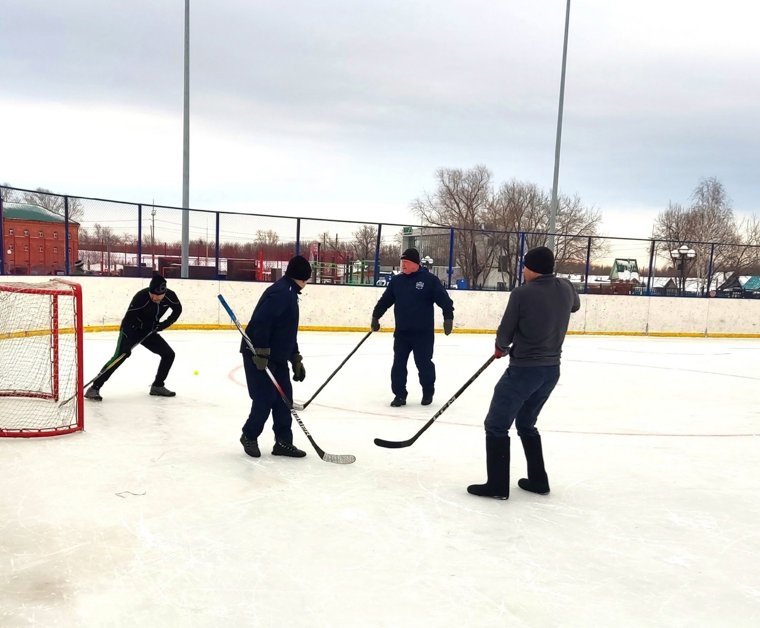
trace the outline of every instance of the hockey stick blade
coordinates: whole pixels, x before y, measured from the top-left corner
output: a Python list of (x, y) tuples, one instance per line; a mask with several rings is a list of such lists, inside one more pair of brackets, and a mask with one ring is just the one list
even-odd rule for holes
[[(330, 454), (323, 451), (315, 442), (305, 425), (296, 412), (293, 406), (291, 404), (290, 411), (292, 416), (301, 428), (320, 458), (324, 461), (339, 464), (350, 464), (356, 461), (356, 457), (349, 454)], [(283, 394), (281, 394), (283, 401), (287, 402), (287, 397)]]
[(353, 455), (337, 454), (331, 454), (325, 453), (322, 459), (327, 462), (338, 464), (350, 464), (355, 462), (357, 458)]
[(415, 437), (405, 441), (392, 441), (386, 440), (379, 438), (374, 438), (374, 444), (381, 447), (386, 448), (403, 448), (411, 446), (415, 442), (416, 438)]
[(386, 448), (403, 448), (411, 446), (444, 412), (447, 408), (451, 406), (456, 400), (494, 360), (495, 356), (492, 355), (478, 370), (434, 415), (412, 438), (402, 441), (391, 441), (378, 438), (374, 439), (375, 445)]
[[(81, 386), (83, 390), (90, 386), (95, 380), (108, 371), (116, 366), (127, 357), (126, 352), (121, 354), (110, 362), (93, 378)], [(67, 398), (59, 403), (59, 408), (76, 398), (77, 394), (76, 392), (75, 394)], [(135, 346), (139, 345), (151, 335), (155, 332), (152, 329), (148, 334), (141, 339)]]
[(294, 401), (293, 404), (293, 409), (298, 411), (302, 411), (305, 409), (305, 405)]
[[(342, 455), (325, 453), (315, 442), (305, 425), (296, 412), (293, 402), (287, 397), (282, 388), (267, 366), (265, 371), (279, 394), (282, 400), (289, 409), (292, 416), (296, 421), (319, 456), (324, 461), (339, 464), (350, 464), (356, 461), (356, 457), (352, 455)], [(255, 349), (250, 339), (245, 332), (242, 326), (229, 305), (220, 293), (217, 298), (242, 336), (252, 355), (256, 355)]]

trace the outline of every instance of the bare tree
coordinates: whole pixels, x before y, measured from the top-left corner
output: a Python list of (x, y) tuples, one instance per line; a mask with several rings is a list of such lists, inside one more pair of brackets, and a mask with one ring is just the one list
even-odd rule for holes
[[(63, 196), (55, 195), (51, 191), (44, 188), (37, 188), (35, 192), (28, 192), (23, 194), (23, 202), (41, 207), (64, 217), (65, 209), (65, 202)], [(68, 197), (69, 220), (77, 221), (84, 215), (84, 209), (81, 200), (75, 197)]]
[(115, 254), (120, 240), (119, 236), (115, 234), (110, 226), (106, 226), (96, 223), (93, 227), (93, 234), (90, 238), (94, 245), (101, 251), (102, 259), (104, 258), (104, 265), (106, 268), (101, 268), (101, 272), (110, 272), (112, 264), (112, 254)]
[(0, 197), (4, 203), (9, 203), (18, 202), (18, 195), (16, 191), (11, 188), (10, 184), (6, 182), (2, 184), (2, 187), (0, 187)]
[(589, 246), (589, 237), (591, 237), (591, 258), (607, 253), (606, 241), (594, 236), (598, 236), (601, 223), (601, 215), (596, 209), (585, 206), (577, 195), (571, 197), (560, 195), (556, 226), (557, 232), (564, 235), (558, 235), (555, 240), (555, 256), (557, 267), (567, 264), (571, 264), (585, 261)]
[(687, 208), (677, 203), (670, 202), (667, 209), (660, 213), (655, 222), (653, 233), (660, 258), (671, 264), (670, 251), (686, 243), (697, 254), (683, 271), (699, 279), (701, 291), (708, 290), (713, 276), (718, 271), (740, 273), (758, 264), (760, 260), (760, 225), (754, 216), (738, 223), (724, 187), (715, 177), (701, 180), (691, 195), (691, 205)]
[(457, 169), (440, 169), (436, 172), (437, 188), (435, 193), (415, 200), (412, 205), (412, 211), (429, 225), (455, 227), (455, 260), (463, 276), (472, 288), (481, 287), (487, 279), (493, 265), (495, 250), (494, 246), (488, 246), (486, 228), (487, 212), (492, 196), (491, 173), (485, 166), (479, 165), (467, 170)]
[(280, 239), (279, 235), (276, 231), (272, 230), (257, 230), (255, 236), (255, 243), (264, 246), (273, 246), (278, 244)]
[(510, 289), (516, 286), (519, 279), (520, 233), (526, 233), (526, 250), (535, 246), (545, 245), (547, 240), (546, 231), (548, 224), (550, 197), (534, 184), (513, 180), (503, 184), (493, 198), (488, 211), (489, 223), (499, 232), (494, 234), (494, 247), (498, 250), (499, 258), (498, 269)]
[[(496, 230), (492, 237), (493, 245), (498, 251), (499, 271), (510, 289), (516, 285), (519, 279), (519, 262), (521, 250), (521, 237), (525, 238), (524, 251), (534, 247), (546, 245), (550, 206), (550, 194), (534, 184), (513, 180), (502, 185), (494, 196), (487, 212), (488, 225)], [(555, 259), (558, 267), (585, 262), (590, 236), (592, 253), (598, 255), (605, 249), (603, 240), (596, 238), (601, 224), (601, 217), (598, 211), (585, 206), (578, 196), (569, 197), (562, 195), (559, 200), (556, 228), (559, 235), (555, 241)]]
[(358, 230), (353, 232), (353, 240), (351, 243), (351, 247), (357, 260), (367, 260), (374, 259), (377, 239), (377, 227), (368, 225), (362, 225)]

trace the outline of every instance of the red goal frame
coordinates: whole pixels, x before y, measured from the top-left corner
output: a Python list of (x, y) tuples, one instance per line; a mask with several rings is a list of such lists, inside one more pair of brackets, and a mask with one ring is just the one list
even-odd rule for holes
[(57, 427), (23, 428), (10, 428), (3, 425), (3, 417), (0, 413), (0, 437), (41, 437), (67, 434), (84, 430), (83, 367), (83, 322), (81, 286), (77, 283), (61, 279), (56, 279), (49, 282), (36, 284), (26, 283), (0, 282), (0, 291), (41, 295), (50, 297), (50, 314), (48, 326), (32, 332), (20, 332), (24, 335), (50, 334), (51, 392), (46, 392), (15, 390), (0, 390), (0, 397), (31, 398), (47, 399), (54, 403), (64, 402), (60, 397), (60, 338), (61, 330), (59, 320), (60, 298), (72, 298), (74, 302), (74, 328), (71, 333), (75, 333), (76, 369), (75, 385), (76, 389), (74, 397), (69, 403), (76, 403), (75, 418), (69, 425)]

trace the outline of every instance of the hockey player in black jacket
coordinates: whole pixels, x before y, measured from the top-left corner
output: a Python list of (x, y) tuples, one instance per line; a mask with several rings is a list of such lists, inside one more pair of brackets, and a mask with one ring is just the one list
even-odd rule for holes
[[(131, 351), (137, 344), (141, 344), (150, 351), (161, 357), (155, 378), (150, 389), (150, 396), (174, 397), (176, 393), (165, 388), (165, 380), (174, 361), (175, 353), (159, 333), (172, 325), (179, 317), (182, 311), (182, 306), (178, 297), (174, 291), (167, 289), (166, 279), (158, 273), (154, 273), (148, 288), (142, 289), (135, 294), (121, 323), (119, 337), (114, 355), (103, 367), (99, 376), (93, 382), (85, 394), (86, 399), (101, 401), (100, 389), (122, 363), (131, 355)], [(169, 309), (172, 314), (164, 320), (160, 320)]]
[(307, 454), (293, 445), (292, 420), (290, 410), (283, 401), (266, 372), (267, 367), (288, 398), (292, 400), (292, 387), (287, 363), (292, 363), (293, 381), (300, 382), (305, 379), (305, 370), (297, 341), (299, 318), (298, 296), (311, 276), (311, 266), (304, 257), (297, 255), (289, 261), (284, 277), (267, 288), (258, 301), (246, 330), (255, 350), (254, 356), (243, 339), (239, 348), (242, 353), (247, 385), (252, 404), (248, 419), (242, 429), (241, 443), (247, 455), (260, 458), (261, 453), (257, 442), (271, 411), (275, 441), (272, 454), (293, 457), (303, 457)]
[(413, 352), (422, 390), (422, 405), (429, 405), (433, 399), (436, 374), (432, 360), (434, 343), (434, 303), (443, 310), (444, 334), (450, 335), (453, 325), (454, 307), (452, 301), (439, 279), (425, 268), (420, 267), (420, 256), (418, 250), (410, 247), (401, 256), (401, 273), (394, 276), (373, 310), (371, 325), (373, 332), (380, 329), (379, 319), (393, 304), (395, 321), (394, 344), (394, 359), (391, 371), (391, 382), (394, 398), (390, 405), (396, 408), (405, 405), (407, 396), (407, 366), (409, 354)]

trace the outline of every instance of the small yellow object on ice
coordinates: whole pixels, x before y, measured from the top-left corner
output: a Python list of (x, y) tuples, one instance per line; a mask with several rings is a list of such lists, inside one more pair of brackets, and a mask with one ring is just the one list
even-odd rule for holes
[(199, 373), (199, 371), (198, 370), (194, 370), (193, 373), (193, 375), (198, 375)]

